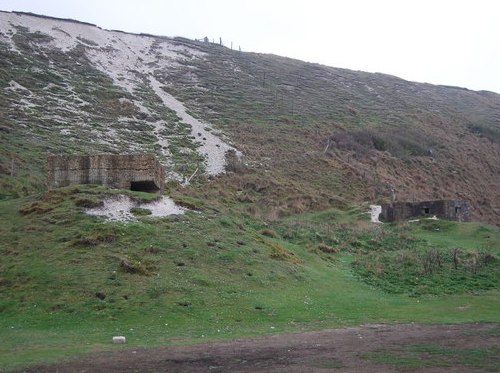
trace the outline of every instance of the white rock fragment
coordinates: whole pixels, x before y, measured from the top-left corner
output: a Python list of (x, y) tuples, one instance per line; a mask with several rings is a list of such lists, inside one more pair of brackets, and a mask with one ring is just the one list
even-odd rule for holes
[(371, 209), (370, 213), (371, 217), (371, 222), (376, 223), (381, 223), (379, 219), (379, 215), (381, 214), (382, 210), (382, 209), (381, 205), (370, 205), (370, 209)]
[(112, 340), (114, 344), (122, 344), (126, 343), (126, 337), (124, 336), (113, 336)]

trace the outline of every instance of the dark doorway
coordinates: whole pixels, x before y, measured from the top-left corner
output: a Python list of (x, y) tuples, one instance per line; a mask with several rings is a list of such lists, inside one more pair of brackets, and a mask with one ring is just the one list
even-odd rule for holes
[(130, 190), (135, 191), (150, 192), (151, 193), (159, 191), (159, 189), (154, 182), (154, 181), (149, 180), (147, 181), (133, 181), (132, 180)]
[(423, 210), (423, 214), (425, 215), (429, 215), (430, 213), (430, 208), (426, 207), (425, 207), (421, 210)]

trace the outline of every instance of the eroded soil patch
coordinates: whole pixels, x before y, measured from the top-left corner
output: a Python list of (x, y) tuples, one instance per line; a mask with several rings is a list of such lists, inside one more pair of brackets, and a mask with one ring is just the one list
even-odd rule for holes
[[(97, 353), (78, 360), (57, 365), (32, 367), (23, 372), (360, 372), (424, 372), (428, 373), (443, 372), (500, 372), (500, 324), (486, 324), (430, 325), (411, 324), (401, 325), (369, 325), (358, 327), (292, 333), (189, 346), (146, 349), (126, 349), (121, 351)], [(406, 361), (401, 355), (410, 351), (423, 352)], [(456, 358), (460, 354), (465, 358)]]

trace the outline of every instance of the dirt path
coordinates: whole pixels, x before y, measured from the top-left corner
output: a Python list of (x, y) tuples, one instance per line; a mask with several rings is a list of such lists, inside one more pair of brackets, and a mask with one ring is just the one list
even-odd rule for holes
[[(247, 338), (232, 341), (211, 343), (185, 347), (169, 347), (149, 349), (128, 349), (120, 351), (94, 354), (78, 360), (58, 365), (33, 367), (23, 372), (221, 372), (383, 372), (399, 372), (404, 371), (433, 373), (438, 372), (477, 372), (500, 371), (500, 359), (498, 352), (500, 345), (500, 324), (421, 325), (417, 324), (407, 325), (370, 325), (350, 328), (305, 332), (296, 332), (265, 337)], [(424, 356), (426, 362), (416, 367), (380, 363), (366, 357), (366, 353), (377, 351), (390, 353), (406, 351), (414, 345), (421, 346), (433, 346), (438, 349), (458, 352), (461, 356), (465, 350), (479, 349), (483, 351), (488, 348), (495, 352), (483, 356), (476, 365), (464, 365), (452, 359), (444, 360), (428, 353)]]

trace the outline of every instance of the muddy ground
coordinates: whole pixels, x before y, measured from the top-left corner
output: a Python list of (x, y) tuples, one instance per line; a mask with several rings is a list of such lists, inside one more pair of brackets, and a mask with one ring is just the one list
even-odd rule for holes
[(295, 332), (278, 335), (178, 347), (167, 347), (147, 349), (127, 349), (119, 351), (93, 354), (77, 360), (56, 365), (32, 367), (23, 372), (104, 372), (108, 373), (119, 372), (356, 372), (360, 373), (391, 372), (491, 372), (500, 371), (500, 354), (490, 353), (474, 364), (460, 363), (454, 357), (419, 353), (418, 358), (421, 363), (411, 365), (394, 362), (378, 362), (368, 357), (378, 350), (378, 357), (382, 354), (405, 354), (411, 346), (432, 346), (454, 352), (478, 350), (500, 351), (500, 324), (485, 324), (427, 325), (414, 324), (400, 325), (370, 325), (349, 328), (302, 332)]

